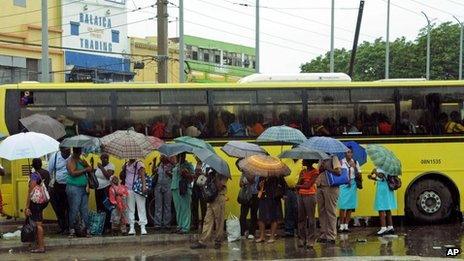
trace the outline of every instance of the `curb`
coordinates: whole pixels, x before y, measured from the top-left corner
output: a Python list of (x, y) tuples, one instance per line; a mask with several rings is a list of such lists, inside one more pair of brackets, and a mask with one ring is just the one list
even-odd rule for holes
[[(110, 236), (106, 237), (98, 236), (100, 237), (82, 238), (45, 238), (45, 244), (47, 249), (56, 249), (58, 248), (63, 249), (69, 247), (101, 246), (105, 245), (124, 244), (130, 243), (133, 244), (150, 244), (159, 243), (159, 244), (192, 242), (198, 237), (197, 234), (180, 235), (176, 234), (148, 234), (150, 235), (138, 236), (118, 236), (114, 237)], [(7, 253), (10, 251), (24, 251), (30, 249), (30, 243), (21, 243), (18, 238), (14, 240), (0, 240), (0, 253)]]

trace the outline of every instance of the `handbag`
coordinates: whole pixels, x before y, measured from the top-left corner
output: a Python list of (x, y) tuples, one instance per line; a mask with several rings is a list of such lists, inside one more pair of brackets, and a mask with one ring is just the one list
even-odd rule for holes
[(86, 173), (86, 174), (88, 181), (89, 187), (92, 189), (98, 189), (99, 185), (99, 184), (98, 180), (95, 174), (95, 171), (90, 171), (92, 172)]
[(182, 177), (179, 180), (179, 192), (181, 196), (183, 196), (187, 194), (188, 190), (189, 182), (186, 178)]
[(240, 204), (247, 204), (251, 201), (252, 195), (249, 191), (249, 188), (247, 186), (243, 186), (240, 190), (237, 198), (237, 202)]
[(201, 194), (202, 198), (205, 202), (210, 203), (214, 201), (217, 197), (219, 192), (215, 183), (215, 176), (214, 172), (211, 172), (208, 174), (207, 181), (204, 185), (200, 187), (201, 189)]
[(24, 224), (21, 229), (21, 242), (34, 242), (36, 239), (36, 224), (28, 217), (27, 217)]
[[(152, 178), (151, 176), (145, 175), (145, 179), (146, 187), (147, 188), (145, 192), (143, 192), (143, 184), (141, 176), (136, 173), (134, 173), (133, 183), (132, 190), (135, 193), (144, 197), (148, 197), (149, 191), (151, 191), (153, 187), (153, 183)], [(137, 172), (137, 166), (138, 162), (136, 162), (134, 168), (135, 166), (135, 172)]]
[[(105, 198), (102, 203), (106, 210), (111, 213), (115, 208), (115, 204), (114, 206), (109, 199), (108, 195), (107, 197), (106, 195)], [(111, 187), (110, 189), (112, 189)]]
[(400, 178), (396, 176), (394, 176), (388, 175), (386, 178), (387, 183), (389, 187), (389, 189), (393, 191), (399, 189), (401, 187), (402, 183)]
[[(39, 204), (43, 204), (47, 203), (50, 199), (50, 196), (46, 187), (42, 179), (40, 180), (40, 184), (37, 184), (32, 190), (30, 194), (30, 200), (34, 203)], [(39, 176), (40, 178), (40, 174), (36, 172), (35, 174)]]
[(326, 171), (326, 176), (328, 183), (330, 187), (337, 187), (341, 185), (348, 184), (350, 183), (349, 171), (345, 168), (341, 168), (341, 172), (340, 175), (338, 175), (329, 171)]
[(90, 211), (88, 216), (89, 220), (89, 226), (90, 234), (93, 235), (102, 235), (103, 233), (105, 224), (106, 214), (105, 212), (98, 212)]

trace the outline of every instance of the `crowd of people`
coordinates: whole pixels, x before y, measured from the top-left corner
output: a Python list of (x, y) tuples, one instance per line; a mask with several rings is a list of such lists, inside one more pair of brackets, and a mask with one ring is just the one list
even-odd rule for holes
[[(241, 189), (245, 190), (246, 199), (241, 199), (240, 220), (241, 235), (258, 243), (273, 243), (276, 239), (278, 225), (283, 221), (286, 235), (293, 236), (297, 230), (298, 246), (312, 248), (316, 242), (334, 244), (337, 233), (337, 207), (340, 211), (338, 232), (349, 232), (351, 215), (357, 207), (357, 190), (362, 188), (361, 170), (358, 162), (354, 161), (352, 147), (341, 160), (336, 156), (321, 161), (309, 160), (302, 160), (303, 169), (299, 175), (298, 183), (292, 188), (288, 187), (283, 177), (260, 177), (243, 171), (239, 183)], [(104, 228), (106, 233), (129, 235), (136, 235), (135, 223), (139, 224), (141, 236), (147, 234), (146, 192), (148, 180), (144, 163), (140, 160), (132, 159), (125, 163), (119, 176), (115, 174), (115, 166), (110, 162), (108, 154), (102, 153), (96, 167), (92, 159), (88, 164), (81, 156), (82, 150), (78, 148), (62, 148), (51, 156), (48, 165), (48, 170), (43, 169), (41, 159), (33, 159), (28, 196), (38, 186), (44, 185), (50, 195), (50, 202), (55, 212), (61, 233), (70, 237), (81, 236), (90, 236), (89, 211), (88, 203), (89, 193), (89, 173), (94, 172), (99, 184), (95, 191), (97, 211), (106, 213)], [(153, 160), (151, 170), (155, 178), (155, 183), (153, 191), (155, 197), (154, 230), (171, 229), (171, 224), (177, 224), (172, 233), (185, 234), (197, 229), (201, 232), (198, 242), (190, 247), (195, 248), (206, 248), (208, 240), (213, 239), (215, 248), (220, 248), (224, 231), (224, 211), (227, 198), (226, 179), (198, 159), (195, 165), (187, 161), (184, 153), (172, 157), (160, 156), (159, 162)], [(375, 169), (368, 177), (376, 181), (375, 210), (379, 212), (381, 227), (377, 234), (381, 235), (394, 233), (391, 211), (397, 207), (394, 192), (388, 188), (385, 170)], [(32, 253), (41, 253), (45, 251), (42, 213), (48, 202), (39, 204), (28, 198), (25, 213), (37, 226), (37, 247)], [(338, 174), (346, 170), (350, 178), (350, 183), (336, 187), (330, 186), (325, 176), (329, 172)], [(200, 177), (204, 176), (213, 183), (216, 193), (213, 198), (205, 198)], [(318, 208), (320, 229), (317, 233), (315, 212)], [(135, 189), (134, 183), (140, 179), (142, 184), (141, 192)], [(282, 200), (285, 200), (285, 216), (282, 210)], [(270, 231), (266, 240), (266, 226), (270, 226)], [(246, 221), (250, 213), (250, 222)]]

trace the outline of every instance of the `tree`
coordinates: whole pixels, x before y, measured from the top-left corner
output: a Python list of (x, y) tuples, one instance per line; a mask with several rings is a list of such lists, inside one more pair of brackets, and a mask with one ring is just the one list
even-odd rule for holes
[[(458, 79), (459, 37), (460, 29), (459, 25), (447, 22), (437, 26), (433, 26), (431, 32), (431, 79)], [(390, 43), (390, 78), (414, 78), (425, 77), (426, 63), (426, 51), (427, 27), (421, 29), (415, 41), (407, 41), (404, 37), (396, 39), (395, 41)], [(352, 78), (356, 81), (369, 81), (383, 79), (385, 74), (385, 42), (381, 37), (371, 42), (364, 42), (359, 45), (356, 57), (354, 71)], [(329, 71), (329, 59), (330, 51), (324, 54), (300, 66), (301, 72), (325, 72)], [(352, 51), (344, 49), (336, 49), (334, 54), (335, 60), (335, 71), (340, 72), (347, 72)]]

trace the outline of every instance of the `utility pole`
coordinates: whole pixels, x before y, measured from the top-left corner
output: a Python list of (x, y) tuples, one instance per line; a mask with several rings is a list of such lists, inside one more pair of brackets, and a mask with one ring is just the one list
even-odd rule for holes
[(332, 0), (331, 13), (331, 30), (330, 55), (330, 72), (333, 73), (334, 71), (334, 19), (335, 13), (334, 4), (335, 0)]
[(157, 53), (158, 59), (158, 83), (168, 83), (168, 16), (167, 7), (168, 1), (164, 0), (157, 0), (157, 30), (158, 34), (157, 41), (158, 55)]
[(453, 16), (458, 23), (460, 27), (460, 43), (459, 60), (459, 80), (462, 80), (462, 68), (463, 50), (463, 28), (463, 24), (457, 17), (453, 15)]
[(186, 82), (185, 81), (185, 71), (184, 67), (185, 59), (184, 36), (184, 5), (183, 0), (179, 0), (179, 79), (180, 83)]
[(255, 20), (256, 18), (255, 27), (256, 25), (255, 32), (255, 72), (258, 73), (260, 72), (260, 38), (259, 40), (260, 32), (259, 33), (260, 29), (259, 19), (260, 21), (259, 14), (259, 4), (260, 6), (259, 0), (256, 0), (256, 5), (255, 10), (256, 8)]
[(427, 48), (426, 73), (426, 79), (429, 80), (430, 78), (430, 38), (431, 24), (430, 20), (423, 10), (421, 13), (425, 16), (426, 19), (428, 24), (427, 27)]
[(48, 27), (48, 5), (47, 0), (42, 0), (41, 4), (42, 34), (42, 41), (41, 74), (41, 82), (48, 82), (50, 81), (49, 76), (49, 54)]
[(390, 53), (389, 47), (389, 43), (390, 17), (390, 0), (388, 0), (387, 3), (387, 16), (386, 35), (386, 46), (385, 65), (385, 79), (389, 79), (389, 51)]
[(351, 77), (353, 77), (354, 66), (357, 49), (358, 42), (361, 25), (363, 12), (365, 0), (360, 0), (360, 5), (359, 5), (357, 21), (356, 26), (354, 39), (353, 44), (350, 61), (348, 75)]

